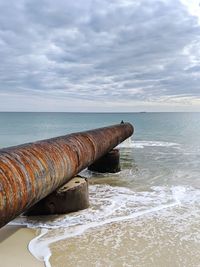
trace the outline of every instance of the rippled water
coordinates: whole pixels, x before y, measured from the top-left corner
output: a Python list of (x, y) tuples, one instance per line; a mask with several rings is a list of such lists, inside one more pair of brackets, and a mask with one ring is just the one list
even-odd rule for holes
[(114, 114), (30, 114), (0, 114), (0, 122), (4, 121), (5, 128), (0, 130), (1, 147), (63, 134), (70, 132), (94, 128), (119, 122), (122, 119), (133, 123), (135, 127), (135, 135), (120, 145), (121, 162), (122, 172), (115, 174), (98, 174), (84, 170), (81, 174), (89, 178), (90, 208), (79, 212), (61, 216), (35, 217), (19, 217), (13, 223), (22, 224), (41, 229), (40, 235), (29, 243), (29, 248), (32, 254), (40, 260), (44, 260), (47, 266), (61, 267), (66, 266), (191, 266), (200, 266), (200, 175), (200, 137), (198, 133), (200, 129), (200, 113), (170, 113)]

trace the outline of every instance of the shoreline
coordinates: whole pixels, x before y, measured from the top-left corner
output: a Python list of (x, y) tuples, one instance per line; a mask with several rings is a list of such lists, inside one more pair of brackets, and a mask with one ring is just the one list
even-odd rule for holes
[(28, 248), (29, 242), (37, 236), (37, 230), (28, 228), (27, 227), (8, 225), (0, 229), (0, 256), (1, 262), (0, 267), (9, 267), (13, 266), (20, 267), (45, 267), (44, 262), (40, 261), (39, 261), (29, 252)]

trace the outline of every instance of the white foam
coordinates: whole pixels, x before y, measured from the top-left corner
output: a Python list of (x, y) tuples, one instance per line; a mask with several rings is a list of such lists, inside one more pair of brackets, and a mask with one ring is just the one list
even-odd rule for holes
[(130, 138), (128, 138), (117, 147), (120, 148), (136, 148), (153, 147), (178, 147), (181, 146), (177, 143), (161, 141), (132, 141), (132, 139)]
[(155, 211), (158, 207), (158, 211), (164, 204), (164, 208), (173, 203), (180, 204), (194, 204), (200, 202), (200, 190), (195, 190), (190, 187), (177, 186), (167, 187), (158, 186), (151, 187), (151, 191), (135, 192), (127, 188), (119, 187), (114, 187), (107, 185), (90, 185), (90, 208), (77, 212), (66, 215), (54, 216), (28, 217), (19, 217), (10, 224), (27, 225), (28, 227), (47, 228), (45, 229), (68, 228), (74, 226), (88, 224), (92, 222), (100, 223), (103, 221), (118, 219), (129, 218), (125, 216), (130, 216), (130, 218), (134, 218), (135, 214), (146, 214), (149, 210)]
[[(51, 255), (50, 246), (53, 243), (61, 240), (78, 236), (84, 234), (86, 231), (112, 223), (118, 223), (123, 221), (134, 220), (148, 216), (153, 216), (166, 217), (170, 219), (172, 224), (179, 218), (173, 209), (184, 206), (193, 206), (200, 203), (200, 191), (191, 187), (177, 186), (167, 187), (159, 186), (153, 187), (148, 191), (136, 192), (124, 187), (114, 187), (107, 185), (90, 185), (90, 201), (91, 205), (89, 209), (78, 212), (60, 216), (51, 216), (38, 218), (30, 217), (20, 217), (14, 222), (36, 228), (40, 227), (44, 229), (39, 236), (32, 240), (29, 245), (29, 250), (37, 259), (45, 262), (46, 267), (50, 267), (49, 259)], [(186, 222), (181, 217), (181, 222)], [(189, 215), (184, 214), (186, 219)]]
[(79, 225), (75, 226), (69, 230), (65, 230), (64, 233), (58, 234), (55, 236), (51, 237), (46, 240), (39, 240), (43, 235), (48, 233), (48, 230), (42, 231), (40, 235), (29, 243), (29, 250), (32, 254), (34, 256), (39, 260), (40, 260), (44, 261), (46, 267), (50, 267), (51, 266), (49, 261), (51, 254), (50, 250), (49, 248), (50, 244), (69, 238), (70, 238), (81, 235), (82, 234), (89, 229), (90, 229), (102, 226), (108, 224), (118, 222), (126, 221), (141, 216), (151, 213), (157, 212), (161, 210), (173, 207), (179, 204), (178, 202), (174, 202), (172, 203), (158, 206), (144, 211), (136, 212), (132, 214), (125, 216), (111, 218), (100, 222), (93, 222), (83, 225)]
[[(95, 185), (90, 187), (90, 195), (91, 207), (86, 210), (62, 216), (54, 216), (48, 217), (45, 221), (44, 217), (40, 219), (28, 218), (21, 217), (20, 219), (16, 220), (16, 223), (21, 223), (29, 226), (46, 228), (41, 233), (41, 235), (32, 240), (29, 245), (30, 252), (38, 259), (44, 261), (47, 267), (50, 267), (49, 259), (51, 255), (49, 247), (52, 243), (68, 238), (74, 237), (82, 234), (87, 230), (102, 226), (107, 224), (124, 221), (131, 220), (142, 216), (155, 215), (163, 210), (168, 209), (180, 204), (180, 199), (177, 199), (177, 195), (185, 191), (180, 188), (167, 190), (162, 187), (156, 187), (152, 188), (152, 191), (146, 192), (135, 192), (129, 189), (121, 187), (113, 187), (106, 185)], [(56, 229), (56, 235), (48, 235), (51, 231), (51, 229)]]
[(35, 238), (32, 240), (30, 242), (28, 246), (29, 251), (35, 256), (35, 258), (39, 260), (44, 262), (46, 267), (50, 267), (51, 266), (49, 261), (50, 255), (51, 257), (51, 252), (49, 248), (49, 246), (45, 246), (42, 244), (44, 243), (38, 240), (42, 240), (42, 237), (46, 234), (48, 233), (48, 229), (42, 229), (40, 235)]
[(179, 203), (179, 205), (184, 198), (186, 192), (186, 188), (182, 186), (175, 186), (177, 187), (172, 187), (172, 194), (177, 203)]

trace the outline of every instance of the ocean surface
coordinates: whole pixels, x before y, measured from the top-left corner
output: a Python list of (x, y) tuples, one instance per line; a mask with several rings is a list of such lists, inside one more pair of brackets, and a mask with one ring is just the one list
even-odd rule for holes
[(61, 216), (33, 217), (20, 217), (14, 220), (11, 224), (19, 224), (34, 228), (39, 228), (38, 237), (32, 240), (29, 245), (30, 252), (37, 258), (44, 261), (47, 266), (57, 267), (74, 266), (111, 266), (115, 267), (128, 266), (144, 267), (149, 266), (200, 266), (200, 129), (200, 113), (64, 113), (0, 113), (0, 148), (66, 134), (73, 132), (91, 129), (119, 123), (123, 120), (132, 123), (135, 129), (134, 135), (119, 146), (121, 157), (121, 172), (114, 174), (103, 174), (94, 173), (84, 170), (81, 174), (89, 178), (90, 208), (79, 212)]

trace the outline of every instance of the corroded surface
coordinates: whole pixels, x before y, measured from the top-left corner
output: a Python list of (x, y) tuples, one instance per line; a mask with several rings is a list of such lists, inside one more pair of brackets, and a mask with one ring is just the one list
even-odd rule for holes
[(133, 127), (130, 123), (125, 123), (97, 129), (89, 131), (76, 133), (68, 135), (13, 147), (2, 149), (0, 151), (0, 227), (1, 227), (55, 190), (73, 177), (82, 170), (107, 153), (116, 146), (127, 138), (133, 134)]

